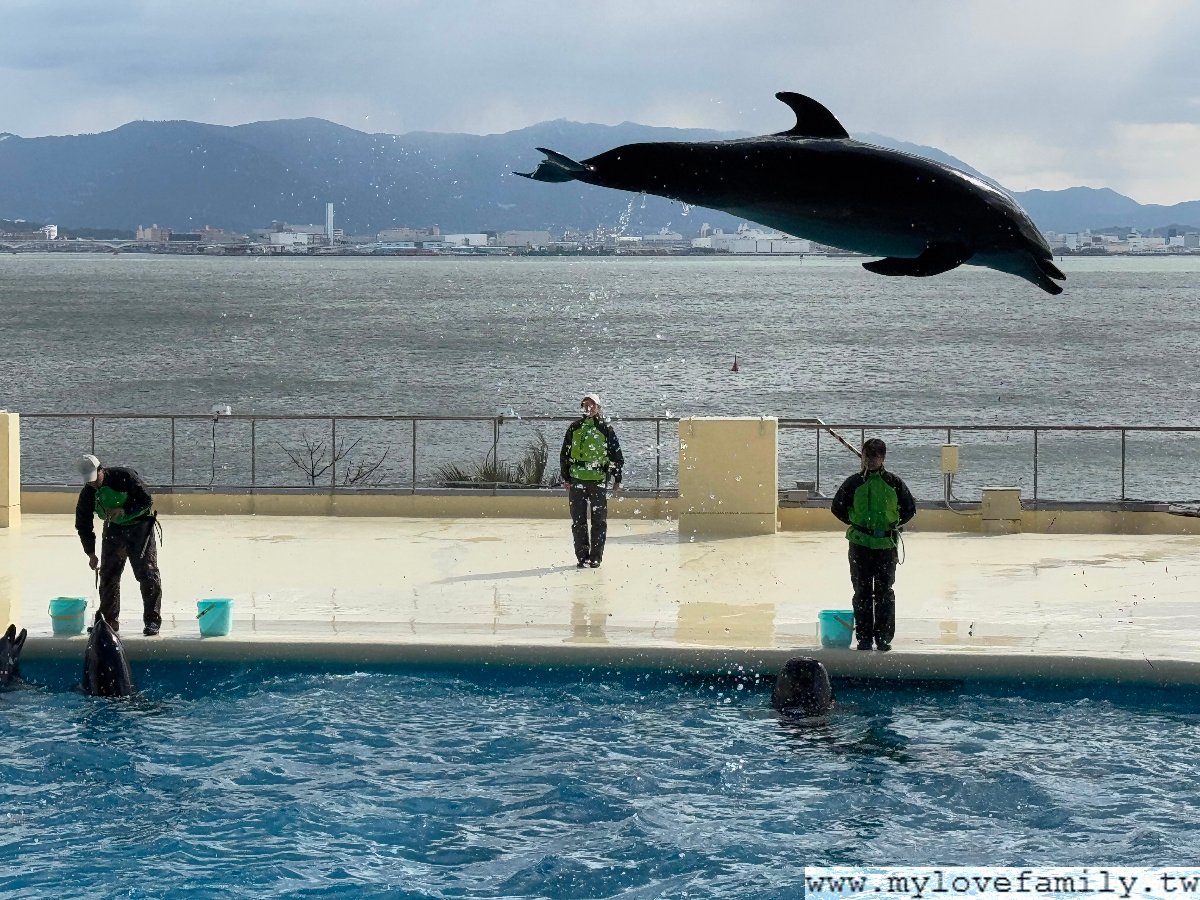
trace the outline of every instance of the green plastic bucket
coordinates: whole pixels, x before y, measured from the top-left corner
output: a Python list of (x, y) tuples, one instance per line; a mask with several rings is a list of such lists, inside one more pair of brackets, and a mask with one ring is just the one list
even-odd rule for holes
[(232, 599), (224, 598), (211, 598), (197, 601), (198, 612), (197, 616), (201, 636), (221, 636), (228, 635), (231, 629)]
[(824, 610), (819, 612), (818, 619), (818, 630), (820, 643), (823, 648), (848, 648), (852, 640), (854, 625), (854, 616), (852, 610)]
[(51, 620), (53, 634), (62, 636), (79, 634), (84, 630), (88, 600), (82, 597), (57, 597), (50, 601), (48, 610)]

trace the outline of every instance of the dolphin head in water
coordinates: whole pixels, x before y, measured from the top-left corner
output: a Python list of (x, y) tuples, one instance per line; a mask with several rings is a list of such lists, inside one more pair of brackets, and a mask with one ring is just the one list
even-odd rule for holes
[(132, 695), (135, 690), (130, 669), (121, 640), (105, 619), (98, 615), (94, 624), (89, 631), (89, 638), (85, 654), (82, 688), (85, 693), (93, 696), (122, 697)]
[(20, 656), (27, 637), (27, 629), (22, 629), (18, 635), (15, 625), (11, 624), (0, 639), (0, 687), (11, 684), (19, 680), (20, 675), (19, 668)]
[(787, 715), (802, 717), (818, 716), (829, 711), (834, 704), (830, 679), (827, 670), (821, 662), (812, 658), (799, 657), (788, 660), (778, 674), (772, 694), (772, 708)]

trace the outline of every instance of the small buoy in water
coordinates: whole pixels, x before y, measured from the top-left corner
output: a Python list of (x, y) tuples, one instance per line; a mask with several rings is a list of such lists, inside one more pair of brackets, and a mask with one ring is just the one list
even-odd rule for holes
[(731, 366), (731, 371), (735, 373), (739, 372), (739, 365), (737, 360), (737, 356), (735, 355), (732, 367)]

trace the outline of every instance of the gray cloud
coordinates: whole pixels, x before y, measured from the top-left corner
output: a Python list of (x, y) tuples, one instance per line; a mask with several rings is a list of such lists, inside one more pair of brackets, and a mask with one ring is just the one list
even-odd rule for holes
[(356, 1), (168, 4), (121, 0), (59, 4), (8, 0), (0, 43), (0, 129), (29, 136), (107, 130), (132, 119), (182, 118), (223, 124), (314, 115), (371, 132), (441, 131), (496, 132), (555, 118), (614, 123), (624, 121), (766, 133), (790, 126), (788, 111), (772, 98), (780, 88), (806, 92), (827, 104), (851, 131), (872, 131), (942, 147), (1015, 189), (1107, 185), (1149, 203), (1200, 198), (1198, 179), (1176, 160), (1200, 159), (1200, 7), (1186, 0), (953, 2), (946, 0), (848, 3), (617, 0), (591, 5), (467, 0), (446, 4)]

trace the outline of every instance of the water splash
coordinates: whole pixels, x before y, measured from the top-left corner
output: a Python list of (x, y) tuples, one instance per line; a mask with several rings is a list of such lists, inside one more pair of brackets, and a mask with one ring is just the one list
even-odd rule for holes
[(634, 205), (636, 197), (630, 200), (625, 211), (620, 216), (618, 222), (618, 226), (613, 237), (618, 237), (624, 235), (631, 221)]

